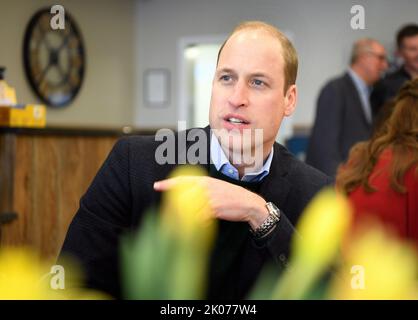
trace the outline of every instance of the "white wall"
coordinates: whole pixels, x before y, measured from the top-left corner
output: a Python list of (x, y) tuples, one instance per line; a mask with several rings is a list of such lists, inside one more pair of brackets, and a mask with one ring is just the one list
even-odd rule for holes
[(133, 123), (134, 74), (133, 67), (135, 63), (134, 52), (134, 0), (63, 0), (57, 1), (35, 0), (0, 0), (0, 65), (7, 66), (6, 77), (8, 83), (16, 88), (18, 102), (25, 103), (40, 102), (32, 91), (26, 79), (24, 72), (22, 53), (23, 39), (26, 26), (33, 14), (40, 8), (54, 4), (60, 4), (72, 14), (81, 30), (87, 55), (87, 66), (83, 86), (75, 101), (67, 107), (59, 109), (48, 108), (47, 118), (48, 125), (109, 126), (120, 126)]
[(195, 65), (193, 78), (194, 82), (194, 101), (193, 105), (194, 109), (194, 119), (191, 126), (203, 127), (207, 125), (209, 114), (209, 105), (211, 93), (208, 87), (210, 88), (216, 68), (216, 60), (220, 45), (202, 45), (198, 47), (199, 53), (195, 59)]
[[(295, 46), (299, 53), (300, 65), (298, 76), (299, 98), (298, 106), (293, 119), (293, 125), (302, 124), (311, 125), (314, 115), (316, 99), (320, 88), (326, 80), (343, 72), (346, 67), (352, 43), (358, 38), (366, 36), (375, 37), (388, 47), (392, 48), (394, 36), (399, 26), (406, 22), (417, 21), (418, 1), (414, 0), (338, 0), (256, 0), (137, 0), (136, 5), (136, 56), (139, 63), (136, 67), (136, 111), (135, 122), (141, 126), (164, 126), (175, 127), (178, 113), (178, 100), (179, 78), (177, 45), (180, 38), (204, 35), (213, 35), (229, 33), (234, 26), (242, 20), (264, 20), (292, 33)], [(156, 67), (168, 68), (171, 73), (171, 105), (165, 109), (152, 109), (145, 107), (142, 98), (142, 75), (146, 69)], [(364, 5), (366, 12), (366, 30), (352, 30), (350, 26), (350, 8), (356, 4)]]

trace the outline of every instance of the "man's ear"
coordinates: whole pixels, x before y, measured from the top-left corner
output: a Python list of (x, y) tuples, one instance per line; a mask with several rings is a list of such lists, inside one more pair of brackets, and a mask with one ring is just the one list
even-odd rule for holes
[(286, 92), (285, 97), (284, 114), (285, 116), (289, 116), (292, 115), (295, 109), (297, 101), (297, 88), (295, 84), (293, 85), (291, 85)]

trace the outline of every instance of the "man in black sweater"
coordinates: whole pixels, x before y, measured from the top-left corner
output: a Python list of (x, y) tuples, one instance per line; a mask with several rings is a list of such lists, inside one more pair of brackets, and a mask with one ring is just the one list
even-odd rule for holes
[[(295, 49), (286, 37), (273, 26), (260, 22), (247, 22), (237, 26), (221, 48), (213, 84), (210, 111), (210, 127), (178, 133), (175, 137), (175, 146), (183, 145), (178, 141), (191, 134), (202, 137), (207, 150), (199, 150), (200, 155), (207, 154), (196, 164), (205, 168), (210, 175), (203, 177), (193, 177), (205, 185), (213, 213), (220, 223), (220, 227), (211, 258), (208, 293), (208, 298), (231, 298), (240, 299), (246, 297), (265, 263), (270, 260), (285, 267), (289, 251), (290, 240), (294, 233), (294, 226), (307, 203), (329, 180), (325, 175), (297, 160), (284, 147), (274, 142), (283, 117), (292, 115), (296, 102), (296, 89), (297, 57)], [(178, 178), (166, 179), (178, 163), (160, 163), (159, 155), (160, 140), (153, 137), (131, 137), (120, 140), (113, 149), (80, 202), (80, 208), (70, 226), (62, 250), (62, 254), (70, 254), (79, 259), (87, 276), (87, 286), (108, 292), (115, 297), (121, 297), (120, 278), (118, 262), (118, 248), (120, 236), (125, 232), (137, 228), (141, 221), (143, 213), (148, 207), (159, 203), (161, 193), (173, 187), (178, 182)], [(185, 159), (192, 144), (192, 139), (186, 139), (184, 148), (176, 148), (175, 159)], [(244, 137), (248, 131), (251, 135), (249, 140)], [(256, 154), (254, 158), (244, 156), (249, 154)]]

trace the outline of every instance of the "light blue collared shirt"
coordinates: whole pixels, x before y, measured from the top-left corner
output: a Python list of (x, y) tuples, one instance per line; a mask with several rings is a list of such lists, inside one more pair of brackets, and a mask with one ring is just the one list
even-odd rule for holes
[(366, 117), (367, 120), (370, 124), (372, 121), (372, 115), (370, 103), (370, 89), (364, 81), (350, 68), (349, 67), (348, 72), (350, 76), (353, 81), (358, 92), (362, 103), (362, 107)]
[[(239, 181), (239, 175), (238, 171), (229, 161), (220, 145), (218, 140), (214, 134), (211, 135), (210, 154), (211, 160), (215, 167), (217, 171), (219, 171), (223, 174), (231, 178)], [(261, 181), (264, 177), (268, 175), (270, 170), (271, 164), (273, 157), (273, 146), (271, 151), (262, 168), (260, 168), (257, 172), (245, 174), (241, 179), (241, 181), (250, 182), (257, 182)]]

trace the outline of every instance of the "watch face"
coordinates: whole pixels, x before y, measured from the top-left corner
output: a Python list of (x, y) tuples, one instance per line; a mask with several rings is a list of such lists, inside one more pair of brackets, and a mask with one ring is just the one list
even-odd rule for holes
[(26, 29), (24, 41), (23, 55), (24, 59), (25, 72), (31, 86), (38, 97), (46, 104), (53, 107), (59, 107), (67, 105), (75, 98), (81, 87), (83, 81), (85, 66), (85, 52), (81, 34), (72, 17), (65, 10), (65, 22), (64, 29), (52, 29), (50, 23), (51, 19), (54, 15), (50, 13), (50, 8), (45, 8), (37, 12), (31, 19)]
[(266, 205), (268, 209), (269, 212), (274, 215), (278, 222), (280, 219), (280, 215), (281, 215), (280, 211), (274, 203), (270, 202), (269, 201)]

